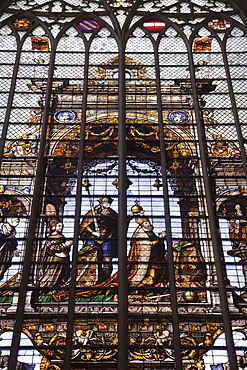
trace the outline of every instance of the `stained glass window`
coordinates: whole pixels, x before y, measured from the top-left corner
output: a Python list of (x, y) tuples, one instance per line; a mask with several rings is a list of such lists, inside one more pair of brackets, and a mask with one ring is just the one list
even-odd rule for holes
[(247, 234), (246, 85), (247, 27), (244, 9), (236, 1), (194, 0), (134, 1), (114, 0), (91, 1), (75, 0), (12, 0), (3, 2), (0, 14), (0, 120), (2, 133), (0, 149), (0, 369), (64, 370), (69, 369), (127, 369), (206, 370), (243, 369), (247, 367), (246, 341), (247, 337)]

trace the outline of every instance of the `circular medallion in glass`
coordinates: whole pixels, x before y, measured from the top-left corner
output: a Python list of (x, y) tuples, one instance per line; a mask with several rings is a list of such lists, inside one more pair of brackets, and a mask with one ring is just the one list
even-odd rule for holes
[(188, 114), (182, 111), (174, 111), (169, 114), (169, 120), (174, 123), (177, 123), (182, 124), (187, 122), (189, 118)]
[(59, 111), (54, 114), (54, 118), (57, 122), (64, 123), (69, 123), (74, 121), (76, 117), (76, 113), (72, 111), (68, 110), (63, 110)]
[[(113, 71), (112, 78), (115, 79), (119, 79), (119, 71), (115, 71), (114, 73)], [(129, 71), (125, 71), (125, 79), (131, 79), (131, 73)]]

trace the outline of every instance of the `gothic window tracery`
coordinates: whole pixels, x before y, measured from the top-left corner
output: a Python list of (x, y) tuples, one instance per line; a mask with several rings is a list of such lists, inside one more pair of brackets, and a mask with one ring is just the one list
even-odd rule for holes
[(245, 344), (247, 332), (246, 315), (247, 207), (245, 118), (246, 40), (246, 19), (234, 1), (196, 0), (137, 1), (19, 0), (6, 2), (0, 12), (0, 73), (1, 83), (0, 116), (2, 135), (0, 147), (0, 280), (1, 341), (0, 367), (56, 370), (93, 368), (132, 369), (142, 368), (173, 369), (243, 369), (247, 367)]

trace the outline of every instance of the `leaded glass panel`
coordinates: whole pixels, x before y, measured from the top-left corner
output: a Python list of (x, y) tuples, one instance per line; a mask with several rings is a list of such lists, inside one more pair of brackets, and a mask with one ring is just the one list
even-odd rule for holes
[(246, 109), (245, 98), (246, 20), (243, 12), (234, 1), (194, 0), (139, 1), (20, 0), (3, 2), (0, 17), (1, 138), (0, 157), (0, 306), (1, 315), (0, 368), (47, 370), (78, 369), (140, 369), (214, 370), (246, 368), (246, 247), (247, 172), (245, 126)]

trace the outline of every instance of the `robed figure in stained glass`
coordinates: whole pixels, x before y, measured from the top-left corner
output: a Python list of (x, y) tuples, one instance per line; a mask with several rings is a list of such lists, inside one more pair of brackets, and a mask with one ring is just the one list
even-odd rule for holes
[(117, 234), (118, 232), (118, 215), (110, 206), (113, 200), (110, 196), (103, 196), (98, 200), (99, 204), (87, 212), (80, 225), (80, 235), (84, 242), (85, 252), (90, 253), (95, 249), (97, 252), (97, 260), (103, 262), (102, 264), (98, 263), (98, 284), (110, 278), (112, 271), (112, 259), (117, 258), (118, 254)]
[(131, 247), (128, 259), (131, 262), (138, 262), (135, 264), (131, 263), (128, 267), (128, 278), (130, 286), (138, 286), (136, 287), (147, 286), (162, 285), (166, 284), (166, 275), (164, 262), (166, 262), (163, 238), (167, 235), (164, 231), (157, 236), (153, 230), (153, 226), (148, 218), (144, 217), (136, 218), (136, 221), (139, 225), (134, 232), (131, 241)]
[[(229, 232), (229, 236), (233, 243), (233, 248), (227, 253), (231, 256), (237, 257), (241, 258), (240, 262), (242, 263), (243, 267), (243, 272), (245, 279), (245, 286), (247, 286), (247, 264), (246, 266), (247, 260), (247, 218), (242, 210), (241, 206), (238, 202), (235, 206), (235, 210), (234, 217), (230, 219)], [(242, 297), (246, 298), (247, 294), (243, 292)]]
[(11, 263), (13, 256), (19, 256), (19, 252), (17, 248), (18, 243), (15, 237), (16, 233), (16, 227), (19, 223), (19, 218), (14, 217), (12, 218), (7, 218), (3, 223), (1, 226), (0, 231), (0, 280), (2, 280), (5, 273), (11, 265)]
[[(164, 239), (166, 235), (165, 231), (161, 232), (157, 237), (153, 230), (153, 226), (148, 218), (144, 217), (137, 217), (136, 221), (138, 225), (132, 236), (130, 249), (128, 257), (127, 276), (128, 282), (130, 287), (166, 287), (168, 282), (166, 263), (167, 265), (166, 254), (164, 246)], [(115, 290), (110, 288), (118, 287), (118, 271), (115, 274), (103, 282), (95, 285), (96, 290), (77, 290), (76, 294), (77, 298), (86, 298), (96, 296), (101, 297), (105, 296), (105, 300), (107, 295), (113, 297)], [(57, 301), (67, 300), (69, 292), (61, 292), (53, 295), (53, 298)], [(85, 251), (87, 258), (89, 258), (94, 253), (92, 248), (91, 252)], [(145, 289), (144, 295), (149, 294)], [(90, 262), (87, 269), (90, 270)], [(82, 274), (80, 278), (85, 278)], [(91, 285), (84, 284), (84, 286), (89, 286)], [(77, 283), (79, 283), (79, 279), (77, 279)], [(84, 276), (86, 272), (84, 271)], [(101, 290), (100, 288), (105, 288)]]
[(66, 240), (62, 233), (63, 225), (61, 221), (57, 219), (52, 219), (49, 224), (51, 230), (47, 238), (42, 254), (41, 260), (42, 264), (38, 272), (38, 283), (40, 287), (58, 287), (62, 286), (66, 283), (70, 276), (70, 267), (69, 254), (70, 248), (74, 241), (66, 241)]
[(246, 247), (247, 231), (247, 220), (242, 211), (240, 204), (236, 204), (235, 207), (235, 212), (234, 217), (230, 220), (230, 224), (229, 233), (231, 239), (234, 240), (234, 249), (236, 249), (242, 247)]

